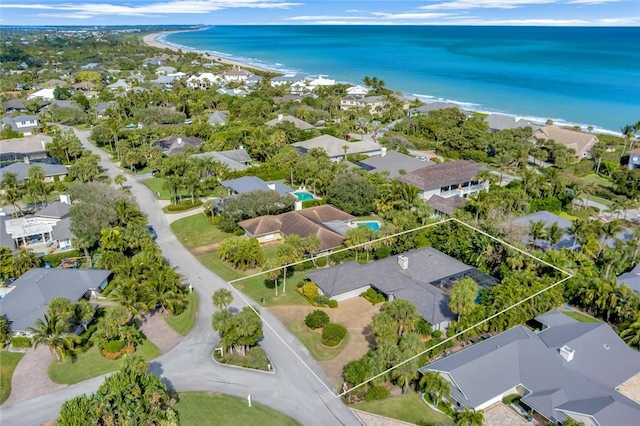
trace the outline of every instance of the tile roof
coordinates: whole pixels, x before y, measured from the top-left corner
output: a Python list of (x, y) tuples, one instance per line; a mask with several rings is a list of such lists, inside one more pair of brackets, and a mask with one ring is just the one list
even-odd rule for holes
[[(522, 398), (525, 403), (549, 419), (555, 421), (564, 419), (563, 410), (593, 415), (601, 426), (633, 425), (640, 414), (640, 405), (614, 390), (617, 386), (640, 371), (640, 354), (627, 346), (607, 324), (580, 323), (572, 319), (555, 321), (554, 317), (565, 314), (553, 311), (535, 319), (543, 323), (548, 322), (559, 324), (536, 333), (522, 326), (518, 326), (454, 354), (420, 368), (420, 372), (435, 371), (448, 373), (455, 384), (451, 389), (451, 395), (466, 407), (476, 407), (520, 384), (532, 393)], [(544, 341), (552, 336), (556, 344), (565, 341), (575, 351), (573, 360), (566, 361), (555, 346), (548, 346)]]
[(574, 149), (576, 155), (580, 155), (583, 151), (588, 149), (591, 144), (598, 141), (598, 139), (595, 135), (562, 128), (556, 125), (547, 125), (541, 127), (533, 133), (533, 139), (538, 140), (546, 140), (553, 139), (556, 143), (560, 143), (568, 148)]
[(485, 170), (485, 166), (470, 160), (460, 160), (428, 166), (418, 169), (399, 177), (398, 180), (415, 185), (420, 189), (424, 191), (432, 190), (440, 188), (444, 186), (454, 185), (465, 182), (476, 180), (480, 171)]
[(461, 207), (467, 200), (463, 197), (459, 197), (455, 196), (447, 198), (444, 198), (436, 194), (429, 198), (428, 203), (432, 208), (438, 212), (443, 213), (447, 215), (452, 215), (455, 210)]
[(274, 127), (283, 122), (288, 122), (294, 124), (295, 127), (301, 130), (309, 130), (315, 127), (309, 123), (296, 117), (289, 115), (283, 115), (276, 118), (268, 121), (264, 124), (270, 127)]
[(381, 150), (381, 146), (377, 143), (370, 141), (363, 141), (351, 142), (329, 135), (322, 135), (311, 139), (290, 144), (300, 150), (302, 154), (306, 154), (310, 150), (314, 148), (320, 148), (324, 150), (330, 158), (338, 158), (344, 156), (344, 151), (343, 146), (348, 146), (347, 154), (366, 153), (372, 153)]
[(15, 288), (0, 300), (0, 311), (11, 323), (12, 331), (24, 330), (35, 325), (36, 319), (42, 318), (47, 309), (47, 305), (51, 299), (59, 297), (68, 298), (73, 303), (79, 300), (91, 289), (96, 289), (111, 275), (111, 271), (94, 269), (83, 270), (46, 268), (33, 268), (14, 281)]
[(355, 217), (338, 209), (331, 205), (323, 205), (297, 211), (288, 212), (278, 215), (273, 216), (269, 215), (246, 220), (239, 223), (239, 226), (252, 236), (259, 236), (277, 232), (280, 232), (286, 236), (294, 234), (304, 238), (312, 234), (317, 235), (321, 242), (320, 252), (338, 247), (344, 242), (344, 236), (327, 225), (332, 222), (342, 222), (354, 220)]

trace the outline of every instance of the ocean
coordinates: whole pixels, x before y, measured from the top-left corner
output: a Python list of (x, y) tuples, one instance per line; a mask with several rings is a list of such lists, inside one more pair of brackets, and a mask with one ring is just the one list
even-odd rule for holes
[(361, 83), (364, 76), (377, 77), (385, 81), (388, 88), (429, 101), (443, 100), (455, 102), (470, 110), (485, 112), (500, 112), (542, 122), (551, 118), (554, 122), (593, 127), (600, 132), (619, 132), (620, 126), (640, 121), (640, 55), (636, 52), (640, 42), (640, 28), (562, 27), (364, 26), (215, 26), (204, 30), (169, 34), (164, 41), (170, 44), (208, 52), (215, 56), (231, 59), (282, 72), (299, 72), (310, 75), (325, 75), (342, 82)]

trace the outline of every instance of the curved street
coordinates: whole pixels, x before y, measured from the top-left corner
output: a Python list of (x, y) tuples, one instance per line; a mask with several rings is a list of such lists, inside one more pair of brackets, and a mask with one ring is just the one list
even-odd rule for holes
[[(211, 302), (211, 296), (216, 289), (230, 287), (227, 283), (200, 263), (176, 238), (154, 196), (146, 186), (128, 175), (127, 185), (158, 234), (157, 243), (168, 260), (192, 285), (199, 298), (197, 321), (190, 333), (171, 351), (150, 362), (150, 370), (164, 379), (169, 386), (178, 391), (207, 391), (218, 392), (245, 398), (251, 395), (252, 400), (280, 411), (305, 425), (361, 425), (360, 421), (335, 395), (331, 385), (317, 363), (302, 344), (289, 332), (285, 326), (266, 310), (262, 310), (264, 337), (261, 344), (269, 356), (275, 368), (275, 373), (258, 372), (220, 365), (212, 361), (211, 354), (218, 338), (210, 324), (214, 309)], [(103, 380), (103, 375), (0, 410), (0, 423), (10, 425), (38, 425), (56, 418), (60, 407), (64, 401), (80, 394), (94, 392)], [(84, 146), (101, 157), (101, 166), (111, 179), (122, 172), (106, 153), (88, 142), (89, 131), (75, 131)], [(233, 289), (234, 295), (234, 307), (240, 309), (249, 303), (244, 295)]]

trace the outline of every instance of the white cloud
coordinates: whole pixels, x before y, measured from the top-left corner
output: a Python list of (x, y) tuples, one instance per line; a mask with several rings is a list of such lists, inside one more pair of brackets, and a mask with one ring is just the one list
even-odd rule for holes
[(426, 10), (464, 10), (480, 8), (512, 9), (532, 5), (536, 5), (553, 3), (557, 3), (559, 0), (452, 0), (454, 1), (449, 1), (426, 5), (419, 7), (419, 9)]
[(416, 19), (420, 19), (427, 20), (449, 16), (452, 14), (446, 13), (420, 12), (416, 13), (393, 13), (375, 12), (370, 13), (377, 17), (385, 19), (411, 20)]
[(469, 19), (464, 19), (453, 22), (450, 24), (459, 25), (485, 25), (489, 26), (494, 25), (517, 26), (584, 26), (593, 24), (591, 21), (575, 19), (515, 19), (493, 20), (487, 20), (476, 18), (471, 18)]
[(621, 0), (571, 0), (566, 3), (570, 4), (574, 4), (593, 5), (602, 4), (619, 2)]
[(295, 16), (284, 18), (285, 20), (298, 21), (326, 21), (335, 20), (339, 21), (360, 20), (366, 20), (371, 18), (360, 16), (352, 16), (330, 15), (298, 15), (300, 16)]
[(47, 13), (47, 16), (64, 17), (79, 19), (97, 17), (106, 15), (113, 16), (155, 16), (171, 14), (201, 14), (224, 9), (235, 8), (276, 9), (287, 9), (294, 6), (298, 6), (303, 3), (288, 2), (273, 0), (170, 0), (170, 1), (145, 4), (129, 5), (118, 5), (106, 3), (93, 4), (89, 3), (30, 4), (0, 4), (0, 8), (11, 9), (51, 10), (59, 13)]

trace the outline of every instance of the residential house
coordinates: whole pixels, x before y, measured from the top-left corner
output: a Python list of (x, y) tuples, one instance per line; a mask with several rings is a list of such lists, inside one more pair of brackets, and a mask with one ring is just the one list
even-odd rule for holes
[(547, 140), (552, 140), (574, 151), (576, 160), (587, 158), (591, 158), (594, 146), (599, 141), (596, 135), (562, 128), (556, 125), (545, 125), (535, 131), (530, 141), (534, 143), (538, 143)]
[(342, 98), (340, 102), (340, 108), (344, 110), (355, 109), (368, 109), (372, 113), (378, 112), (386, 106), (387, 102), (384, 96), (374, 96), (362, 97), (355, 95), (349, 95)]
[(434, 210), (434, 217), (450, 216), (458, 209), (462, 207), (466, 202), (466, 198), (462, 197), (453, 197), (445, 198), (438, 195), (433, 195), (427, 202)]
[(302, 130), (309, 130), (315, 127), (311, 124), (305, 121), (293, 116), (289, 115), (278, 114), (277, 118), (270, 120), (264, 124), (270, 127), (275, 127), (279, 124), (283, 122), (288, 122), (293, 124), (297, 129)]
[(21, 99), (12, 99), (3, 103), (3, 108), (4, 106), (5, 113), (9, 114), (17, 112), (23, 113), (28, 111), (28, 110), (25, 104), (25, 100)]
[(242, 148), (233, 150), (207, 152), (194, 155), (194, 157), (201, 158), (210, 158), (227, 166), (230, 171), (239, 171), (247, 169), (251, 164), (251, 159), (246, 150)]
[(142, 83), (146, 80), (144, 75), (140, 73), (131, 73), (127, 78), (127, 80), (133, 83), (141, 84)]
[(103, 119), (107, 118), (106, 112), (108, 108), (112, 108), (117, 104), (113, 101), (108, 101), (110, 102), (101, 102), (97, 104), (95, 109), (96, 111), (96, 115), (98, 119)]
[(164, 61), (164, 60), (157, 58), (148, 58), (144, 60), (143, 59), (142, 65), (145, 67), (150, 66), (148, 65), (155, 66), (161, 66)]
[(183, 152), (185, 149), (190, 148), (195, 151), (199, 150), (204, 141), (198, 138), (189, 136), (170, 136), (152, 143), (152, 146), (156, 146), (160, 147), (163, 152), (168, 155)]
[(221, 111), (214, 111), (214, 112), (210, 114), (207, 120), (207, 123), (213, 125), (224, 125), (226, 124), (228, 119), (227, 114)]
[(169, 66), (160, 66), (155, 70), (155, 74), (160, 75), (166, 75), (174, 73), (178, 70), (177, 69), (173, 67)]
[(346, 91), (348, 97), (349, 96), (353, 96), (357, 98), (361, 98), (366, 96), (370, 91), (370, 89), (366, 87), (359, 85), (348, 87)]
[(220, 88), (216, 90), (217, 93), (232, 96), (245, 97), (248, 93), (247, 91), (239, 88), (231, 89)]
[(37, 91), (33, 93), (27, 97), (27, 100), (32, 100), (36, 99), (49, 100), (49, 101), (54, 99), (54, 89), (52, 88), (46, 88)]
[(222, 73), (222, 77), (225, 81), (232, 82), (245, 82), (251, 74), (247, 71), (239, 67), (235, 67), (230, 70)]
[(309, 80), (307, 84), (307, 85), (310, 90), (314, 90), (315, 88), (320, 87), (332, 86), (336, 84), (336, 80), (332, 79), (325, 78), (325, 76), (319, 75), (317, 78)]
[(40, 134), (31, 136), (4, 140), (0, 140), (0, 161), (4, 163), (5, 162), (28, 161), (43, 160), (48, 158), (46, 147), (46, 144), (52, 141), (52, 138), (45, 135)]
[(59, 79), (50, 79), (45, 82), (41, 84), (41, 87), (46, 88), (52, 88), (63, 87), (67, 86), (67, 82), (63, 80)]
[(365, 140), (356, 142), (348, 142), (342, 139), (329, 135), (323, 135), (304, 141), (293, 143), (292, 146), (298, 149), (301, 154), (306, 155), (307, 152), (315, 148), (320, 148), (324, 150), (332, 161), (340, 161), (344, 159), (345, 155), (345, 146), (346, 148), (346, 154), (351, 154), (376, 155), (381, 154), (382, 150), (380, 145), (372, 141)]
[(210, 73), (202, 73), (198, 76), (192, 76), (187, 79), (186, 83), (188, 87), (193, 88), (208, 88), (215, 84), (220, 84), (223, 80), (220, 76)]
[(254, 176), (246, 176), (235, 179), (222, 181), (221, 185), (229, 189), (229, 194), (234, 195), (248, 193), (254, 191), (265, 191), (272, 190), (277, 192), (281, 195), (291, 194), (294, 190), (286, 185), (276, 181), (272, 181), (266, 182), (259, 178)]
[(250, 76), (249, 76), (245, 82), (245, 83), (248, 87), (252, 87), (262, 82), (262, 77), (258, 75), (252, 75)]
[(85, 92), (89, 91), (95, 88), (96, 84), (92, 82), (86, 81), (82, 81), (84, 82), (79, 82), (72, 85), (71, 87), (75, 90)]
[(73, 235), (70, 230), (71, 219), (69, 214), (71, 203), (68, 195), (61, 195), (60, 200), (52, 203), (33, 214), (14, 219), (5, 220), (4, 224), (6, 234), (10, 236), (11, 245), (8, 241), (2, 243), (12, 249), (21, 248), (26, 248), (38, 253), (48, 254), (54, 252), (72, 250)]
[(13, 117), (6, 117), (2, 119), (3, 126), (6, 125), (10, 126), (13, 131), (20, 132), (25, 136), (29, 136), (33, 134), (33, 132), (40, 128), (39, 120), (37, 116), (31, 115), (21, 115)]
[(488, 124), (490, 132), (497, 132), (508, 129), (514, 129), (519, 128), (532, 127), (535, 131), (539, 126), (534, 125), (527, 120), (521, 118), (499, 114), (491, 114), (482, 121)]
[(273, 99), (275, 104), (283, 104), (288, 102), (301, 103), (304, 99), (309, 98), (315, 98), (314, 94), (309, 93), (306, 93), (302, 94), (289, 94), (279, 97), (274, 97)]
[[(504, 225), (506, 229), (510, 234), (514, 235), (524, 244), (531, 244), (544, 249), (552, 248), (556, 250), (560, 250), (566, 248), (573, 250), (579, 247), (578, 243), (574, 241), (574, 237), (570, 233), (572, 222), (553, 213), (546, 211), (539, 211), (531, 214), (514, 219), (508, 222)], [(529, 231), (531, 224), (536, 222), (540, 222), (544, 224), (544, 228), (547, 229), (555, 223), (562, 231), (562, 238), (551, 248), (548, 240), (541, 238), (533, 241)]]
[(629, 153), (628, 168), (632, 170), (640, 168), (640, 147), (639, 149), (635, 149), (630, 151)]
[(284, 85), (298, 83), (303, 83), (306, 85), (305, 79), (306, 80), (305, 76), (301, 74), (286, 74), (288, 75), (273, 77), (270, 81), (270, 85), (273, 87), (279, 87)]
[(82, 70), (90, 70), (95, 68), (99, 66), (99, 63), (91, 62), (92, 63), (88, 63), (82, 66), (81, 67)]
[(433, 102), (422, 106), (413, 108), (409, 108), (407, 111), (407, 116), (410, 117), (417, 115), (427, 115), (431, 111), (452, 108), (458, 109), (458, 110), (466, 115), (469, 115), (469, 112), (460, 108), (457, 104), (446, 102)]
[(465, 408), (480, 410), (501, 403), (502, 398), (512, 395), (520, 395), (520, 404), (543, 416), (551, 423), (563, 422), (570, 418), (589, 426), (636, 426), (640, 417), (640, 405), (637, 392), (633, 393), (631, 389), (636, 388), (640, 382), (640, 353), (627, 346), (608, 324), (580, 322), (558, 311), (551, 311), (534, 319), (535, 331), (523, 326), (516, 327), (420, 368), (420, 373), (437, 372), (450, 384), (450, 400), (454, 408), (458, 410)]
[(448, 306), (449, 292), (461, 278), (472, 277), (479, 285), (487, 287), (498, 283), (494, 278), (431, 247), (426, 247), (399, 255), (363, 264), (356, 262), (350, 262), (308, 273), (307, 277), (317, 285), (323, 295), (340, 302), (357, 296), (371, 288), (383, 294), (390, 301), (397, 299), (408, 300), (415, 304), (421, 316), (437, 330), (444, 330), (456, 316)]
[(396, 151), (389, 151), (383, 146), (380, 155), (371, 156), (354, 164), (370, 173), (382, 173), (387, 174), (389, 179), (393, 179), (405, 174), (409, 173), (426, 166), (436, 164), (429, 161), (423, 161), (412, 156), (406, 155)]
[[(8, 320), (13, 334), (17, 336), (30, 335), (29, 328), (35, 327), (38, 319), (43, 320), (50, 301), (60, 297), (66, 298), (75, 303), (84, 298), (95, 298), (108, 284), (112, 272), (108, 270), (92, 269), (33, 268), (25, 273), (12, 283), (11, 288), (0, 301), (0, 313)], [(78, 334), (85, 329), (81, 326), (71, 331)]]
[(106, 86), (106, 88), (113, 92), (124, 91), (128, 91), (131, 87), (131, 86), (127, 81), (123, 79), (119, 79), (114, 83)]
[(277, 215), (267, 215), (242, 221), (238, 225), (245, 230), (247, 236), (258, 239), (261, 243), (273, 241), (285, 238), (290, 235), (297, 235), (304, 239), (310, 235), (315, 235), (319, 238), (321, 245), (319, 252), (329, 251), (342, 245), (346, 231), (351, 228), (348, 224), (355, 219), (355, 217), (331, 205), (322, 205), (306, 209), (288, 212)]
[(630, 287), (635, 293), (640, 293), (640, 264), (637, 264), (632, 270), (617, 277), (617, 280), (620, 285), (626, 285)]
[(21, 182), (28, 180), (28, 172), (30, 168), (37, 165), (43, 170), (45, 175), (44, 182), (50, 183), (56, 181), (63, 180), (69, 174), (66, 166), (58, 164), (38, 163), (40, 164), (30, 164), (30, 160), (28, 158), (23, 162), (16, 162), (1, 168), (0, 169), (0, 180), (2, 180), (7, 173), (12, 173), (16, 174), (16, 181)]
[(172, 89), (174, 84), (177, 80), (178, 79), (174, 76), (166, 75), (159, 75), (157, 79), (149, 81), (151, 82), (149, 83), (159, 86), (163, 89), (168, 90)]
[(437, 195), (443, 198), (447, 198), (457, 196), (462, 198), (489, 188), (488, 182), (481, 182), (478, 177), (479, 173), (485, 169), (484, 165), (468, 160), (460, 160), (445, 163), (427, 166), (413, 171), (398, 177), (400, 181), (412, 184), (420, 189), (420, 197), (428, 201), (432, 196)]

